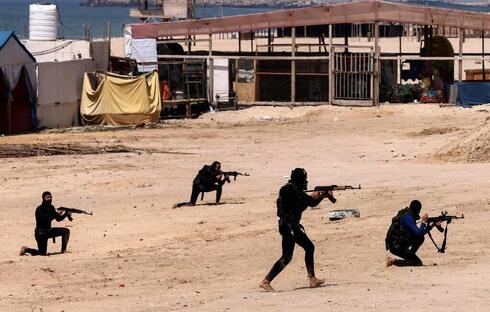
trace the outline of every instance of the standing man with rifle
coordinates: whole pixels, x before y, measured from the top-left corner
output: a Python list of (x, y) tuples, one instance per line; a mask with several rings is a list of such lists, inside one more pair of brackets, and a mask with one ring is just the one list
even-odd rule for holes
[(42, 204), (36, 208), (35, 215), (36, 220), (35, 237), (38, 246), (37, 250), (22, 246), (20, 252), (21, 257), (27, 253), (34, 255), (41, 255), (45, 256), (47, 253), (47, 245), (49, 238), (53, 238), (53, 242), (56, 237), (61, 237), (62, 240), (61, 253), (65, 253), (66, 251), (70, 235), (69, 229), (62, 227), (51, 227), (51, 223), (54, 219), (59, 222), (67, 218), (72, 222), (71, 212), (76, 213), (93, 214), (83, 211), (83, 210), (61, 207), (57, 209), (52, 205), (52, 194), (46, 191), (42, 195)]
[(307, 190), (307, 172), (302, 168), (296, 168), (291, 173), (290, 181), (280, 189), (277, 201), (277, 215), (279, 218), (279, 232), (282, 237), (282, 255), (278, 261), (274, 264), (270, 271), (259, 286), (267, 291), (274, 291), (270, 284), (275, 277), (284, 269), (291, 260), (293, 255), (295, 244), (297, 244), (305, 250), (305, 260), (309, 281), (309, 285), (311, 288), (320, 286), (325, 283), (325, 279), (319, 279), (315, 276), (314, 267), (314, 245), (308, 237), (303, 227), (300, 223), (303, 212), (309, 207), (315, 207), (326, 197), (332, 197), (331, 191), (324, 192), (314, 191), (309, 195), (304, 192)]

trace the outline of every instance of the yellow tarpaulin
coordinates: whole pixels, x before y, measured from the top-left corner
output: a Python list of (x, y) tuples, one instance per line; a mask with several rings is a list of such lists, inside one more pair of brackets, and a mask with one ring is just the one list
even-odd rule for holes
[(85, 73), (84, 78), (80, 110), (82, 121), (84, 125), (128, 125), (151, 124), (157, 122), (159, 118), (161, 110), (161, 102), (158, 75), (156, 71), (136, 77), (123, 76), (110, 73), (98, 73), (101, 77), (101, 81), (95, 89), (92, 86), (89, 74)]

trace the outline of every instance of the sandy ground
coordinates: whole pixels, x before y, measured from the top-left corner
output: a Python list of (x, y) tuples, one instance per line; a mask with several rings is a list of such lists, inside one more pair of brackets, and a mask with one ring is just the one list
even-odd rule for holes
[[(0, 138), (0, 143), (83, 143), (102, 146), (115, 144), (160, 150), (156, 153), (102, 154), (0, 159), (0, 227), (3, 233), (0, 248), (0, 311), (408, 311), (487, 311), (490, 303), (490, 192), (490, 163), (455, 161), (433, 156), (447, 146), (470, 135), (485, 123), (490, 111), (490, 106), (468, 109), (422, 105), (406, 105), (375, 108), (312, 107), (308, 108), (259, 108), (205, 115), (201, 119), (167, 122), (162, 128), (82, 133), (43, 133)], [(263, 293), (257, 286), (280, 254), (280, 237), (276, 229), (275, 203), (277, 192), (292, 168), (299, 166), (308, 169), (310, 185), (333, 184), (362, 184), (363, 190), (338, 193), (338, 204), (323, 202), (318, 209), (305, 211), (303, 223), (316, 246), (316, 274), (327, 279), (327, 286), (315, 289), (308, 289), (302, 249), (297, 249), (293, 261), (273, 283), (277, 293)], [(464, 213), (466, 218), (450, 224), (447, 254), (438, 254), (428, 239), (419, 252), (426, 265), (418, 268), (385, 267), (384, 237), (393, 215), (413, 198), (420, 199), (431, 216), (447, 209), (452, 214)], [(68, 253), (46, 257), (18, 256), (20, 245), (34, 246), (34, 210), (44, 189), (53, 191), (54, 204), (94, 211), (94, 216), (76, 215), (74, 222), (63, 221), (61, 225), (69, 227), (72, 233)], [(214, 194), (207, 195), (201, 206), (172, 209), (174, 203), (188, 199), (193, 177), (201, 165), (220, 159), (224, 169), (250, 172), (251, 177), (240, 177), (225, 187), (221, 205), (205, 205), (213, 201)], [(328, 220), (328, 210), (357, 207), (362, 217), (333, 222)], [(60, 248), (59, 239), (56, 245), (49, 242), (49, 251), (56, 253)], [(436, 240), (441, 241), (441, 234), (435, 233)]]

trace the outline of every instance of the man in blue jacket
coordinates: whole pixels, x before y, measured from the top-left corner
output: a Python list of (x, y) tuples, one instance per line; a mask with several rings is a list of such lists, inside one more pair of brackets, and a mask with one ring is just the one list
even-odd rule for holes
[[(387, 266), (395, 265), (400, 266), (419, 266), (423, 265), (422, 260), (415, 254), (424, 241), (424, 235), (428, 232), (427, 223), (428, 217), (427, 213), (423, 214), (422, 218), (420, 218), (420, 213), (422, 206), (421, 202), (417, 200), (413, 200), (409, 206), (399, 211), (397, 215), (392, 219), (392, 223), (387, 233), (385, 241), (387, 250), (388, 250), (393, 254), (403, 259), (404, 260), (394, 259), (388, 256)], [(416, 223), (417, 219), (421, 219), (421, 225), (418, 227)]]

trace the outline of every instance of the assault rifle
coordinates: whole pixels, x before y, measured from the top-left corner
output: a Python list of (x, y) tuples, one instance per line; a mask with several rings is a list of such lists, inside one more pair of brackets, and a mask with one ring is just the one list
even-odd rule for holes
[[(464, 219), (464, 215), (458, 216), (448, 215), (447, 211), (442, 211), (440, 216), (428, 218), (427, 223), (427, 232), (430, 238), (434, 245), (437, 249), (439, 253), (444, 253), (446, 248), (447, 238), (448, 224), (452, 222), (453, 219)], [(435, 226), (441, 233), (444, 232), (444, 238), (440, 248), (438, 247), (433, 238), (431, 234), (431, 231)], [(441, 225), (436, 224), (440, 222), (447, 222), (445, 230)]]
[(317, 186), (312, 190), (307, 190), (304, 192), (320, 192), (324, 193), (326, 198), (327, 198), (333, 203), (337, 202), (336, 198), (329, 194), (329, 192), (334, 191), (340, 191), (357, 189), (361, 189), (360, 183), (358, 187), (349, 185), (335, 185), (321, 186)]
[(73, 213), (82, 214), (93, 215), (93, 213), (92, 212), (88, 212), (83, 210), (72, 208), (60, 207), (56, 209), (59, 211), (65, 211), (66, 215), (67, 213), (67, 218), (69, 219), (70, 223), (73, 219), (71, 215)]
[[(223, 185), (225, 181), (229, 183), (231, 182), (230, 177), (231, 176), (235, 177), (234, 178), (234, 182), (235, 180), (236, 182), (237, 176), (250, 176), (250, 174), (246, 173), (247, 172), (243, 173), (235, 171), (229, 171), (225, 172), (220, 172), (220, 174), (224, 175), (224, 179), (223, 183), (222, 181)], [(204, 192), (202, 192), (201, 195), (201, 201), (204, 200)]]
[(231, 176), (235, 177), (234, 178), (234, 181), (236, 181), (237, 176), (250, 176), (247, 172), (243, 173), (235, 171), (230, 171), (226, 172), (222, 172), (222, 173), (224, 176), (226, 181), (229, 183), (231, 182), (230, 177)]

